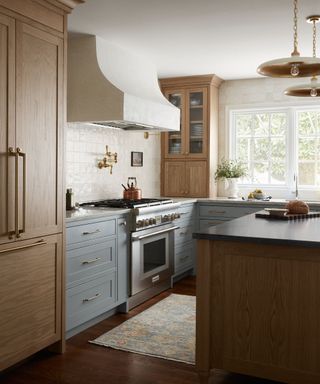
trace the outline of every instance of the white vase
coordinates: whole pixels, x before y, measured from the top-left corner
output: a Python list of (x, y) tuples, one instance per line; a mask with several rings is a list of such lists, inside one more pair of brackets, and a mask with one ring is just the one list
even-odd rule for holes
[(238, 184), (238, 178), (227, 178), (227, 187), (226, 191), (227, 193), (227, 197), (231, 199), (231, 198), (233, 199), (238, 198), (238, 191), (239, 193)]

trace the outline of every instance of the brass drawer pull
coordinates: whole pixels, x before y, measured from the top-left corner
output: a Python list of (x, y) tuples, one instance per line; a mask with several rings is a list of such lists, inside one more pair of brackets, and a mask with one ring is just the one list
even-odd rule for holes
[(209, 213), (226, 214), (225, 213), (227, 212), (225, 211), (220, 211), (214, 210), (210, 210)]
[(187, 256), (180, 257), (181, 262), (182, 261), (190, 257), (190, 255), (185, 255)]
[(120, 226), (124, 226), (124, 228), (127, 224), (126, 221), (124, 221), (119, 224)]
[(88, 298), (84, 298), (83, 301), (84, 302), (88, 302), (92, 301), (96, 299), (100, 296), (101, 296), (101, 293), (98, 293), (96, 294), (92, 297)]
[(86, 231), (82, 232), (83, 235), (89, 235), (101, 232), (101, 230), (99, 229), (94, 230), (96, 231), (90, 231), (92, 232)]
[(186, 235), (189, 234), (189, 230), (188, 230), (184, 232), (180, 232), (180, 236)]
[(82, 261), (82, 265), (85, 265), (94, 263), (102, 259), (100, 258), (102, 257), (99, 257), (94, 259), (88, 260), (86, 260)]
[(38, 246), (46, 245), (47, 243), (46, 241), (42, 239), (43, 240), (38, 241), (35, 243), (30, 244), (22, 246), (20, 246), (8, 249), (2, 250), (1, 249), (0, 254), (8, 252), (12, 252), (17, 250), (21, 250)]

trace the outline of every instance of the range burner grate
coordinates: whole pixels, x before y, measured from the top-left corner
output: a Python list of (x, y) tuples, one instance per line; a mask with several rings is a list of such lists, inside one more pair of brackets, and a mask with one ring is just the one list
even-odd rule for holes
[(82, 206), (89, 206), (100, 207), (121, 208), (131, 208), (147, 206), (152, 206), (164, 204), (172, 203), (172, 200), (168, 199), (158, 199), (148, 198), (144, 198), (139, 200), (115, 199), (104, 200), (98, 201), (88, 202), (80, 204)]

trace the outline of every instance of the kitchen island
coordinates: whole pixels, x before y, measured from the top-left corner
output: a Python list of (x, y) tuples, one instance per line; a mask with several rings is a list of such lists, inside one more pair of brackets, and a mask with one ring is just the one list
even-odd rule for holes
[(217, 368), (239, 373), (295, 384), (320, 383), (320, 219), (285, 221), (257, 218), (252, 214), (193, 234), (197, 240), (197, 323), (196, 346), (196, 367), (202, 383), (208, 383), (211, 369)]

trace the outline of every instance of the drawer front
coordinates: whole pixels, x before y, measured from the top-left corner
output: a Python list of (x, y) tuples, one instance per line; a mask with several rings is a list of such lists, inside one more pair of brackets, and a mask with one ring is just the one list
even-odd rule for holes
[(190, 222), (194, 220), (195, 218), (195, 205), (190, 205), (192, 206), (181, 206), (179, 209), (180, 219), (176, 222), (179, 223), (181, 221), (188, 221)]
[(79, 242), (115, 235), (116, 233), (116, 219), (111, 220), (93, 223), (72, 227), (67, 228), (66, 233), (66, 237), (67, 245)]
[(116, 238), (108, 241), (102, 242), (97, 244), (71, 250), (67, 252), (67, 286), (78, 284), (84, 280), (89, 279), (96, 274), (116, 267)]
[(200, 217), (219, 217), (234, 218), (243, 216), (256, 212), (262, 208), (248, 207), (237, 207), (233, 206), (211, 205), (200, 205), (199, 212)]
[(76, 286), (67, 290), (66, 306), (67, 316), (67, 331), (109, 310), (116, 302), (116, 273), (114, 270), (113, 272), (109, 272), (98, 278), (87, 283)]
[(199, 230), (201, 231), (205, 230), (210, 227), (213, 226), (227, 222), (229, 220), (210, 220), (200, 219), (200, 226)]
[(194, 261), (194, 247), (192, 243), (190, 243), (186, 245), (177, 249), (175, 253), (175, 273), (179, 273), (179, 271), (187, 269), (189, 267), (193, 267)]
[(192, 225), (184, 225), (186, 226), (181, 226), (179, 229), (175, 230), (175, 246), (182, 244), (186, 242), (192, 241), (192, 234), (194, 231), (194, 226)]

